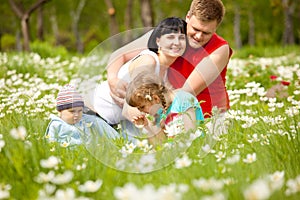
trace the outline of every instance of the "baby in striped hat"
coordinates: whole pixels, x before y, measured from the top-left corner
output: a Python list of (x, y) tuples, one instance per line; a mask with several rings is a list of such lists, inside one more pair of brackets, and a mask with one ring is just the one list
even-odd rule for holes
[(89, 115), (83, 113), (84, 106), (84, 102), (83, 98), (73, 85), (67, 84), (60, 90), (57, 96), (56, 102), (56, 108), (60, 115), (57, 116), (53, 114), (49, 115), (51, 120), (48, 125), (45, 135), (46, 139), (51, 142), (58, 142), (64, 147), (72, 146), (86, 142), (91, 139), (91, 133), (94, 132), (97, 136), (101, 136), (105, 135), (109, 138), (114, 138), (118, 137), (118, 134), (115, 129), (114, 129), (103, 120), (95, 115)]
[(59, 112), (59, 114), (60, 118), (69, 124), (75, 124), (79, 122), (81, 120), (83, 112), (84, 102), (83, 98), (73, 85), (67, 84), (60, 90), (57, 96), (57, 103), (56, 107)]

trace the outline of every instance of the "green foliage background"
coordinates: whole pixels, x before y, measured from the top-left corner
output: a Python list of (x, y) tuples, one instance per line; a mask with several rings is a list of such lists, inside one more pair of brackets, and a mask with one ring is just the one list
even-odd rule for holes
[[(240, 31), (242, 42), (244, 46), (248, 46), (248, 36), (249, 32), (248, 23), (248, 16), (249, 12), (253, 12), (254, 16), (256, 46), (282, 45), (282, 40), (284, 21), (283, 9), (280, 0), (251, 1), (245, 0), (223, 0), (226, 10), (226, 14), (223, 22), (219, 28), (218, 33), (228, 40), (232, 47), (235, 48), (234, 34), (233, 33), (235, 9), (238, 8), (241, 20)], [(82, 12), (79, 24), (79, 29), (81, 38), (85, 45), (85, 53), (89, 52), (98, 44), (110, 37), (109, 28), (109, 18), (106, 5), (103, 0), (88, 0)], [(59, 33), (63, 46), (71, 51), (75, 51), (74, 36), (71, 31), (71, 11), (76, 9), (80, 0), (68, 0), (64, 1), (52, 0), (44, 5), (44, 15), (45, 41), (50, 45), (54, 45), (54, 37), (51, 29), (50, 16), (55, 13), (58, 23)], [(8, 0), (4, 0), (0, 5), (0, 21), (1, 25), (0, 30), (1, 38), (1, 46), (3, 50), (9, 50), (14, 48), (15, 43), (13, 39), (18, 34), (20, 34), (20, 24), (9, 5)], [(191, 1), (177, 0), (167, 0), (163, 1), (155, 0), (151, 0), (154, 18), (154, 24), (156, 24), (162, 19), (169, 16), (176, 16), (184, 18)], [(116, 18), (119, 25), (119, 32), (125, 31), (124, 22), (127, 1), (112, 0), (116, 11)], [(300, 41), (300, 23), (296, 23), (300, 21), (300, 4), (298, 0), (293, 0), (296, 5), (293, 18), (294, 33), (297, 45)], [(139, 0), (135, 0), (133, 5), (132, 14), (133, 15), (132, 28), (141, 28), (142, 26)], [(33, 14), (30, 20), (31, 26), (30, 26), (32, 41), (36, 41), (36, 13)], [(23, 3), (25, 10), (30, 5), (36, 1), (30, 0), (25, 1), (19, 0), (14, 1)]]

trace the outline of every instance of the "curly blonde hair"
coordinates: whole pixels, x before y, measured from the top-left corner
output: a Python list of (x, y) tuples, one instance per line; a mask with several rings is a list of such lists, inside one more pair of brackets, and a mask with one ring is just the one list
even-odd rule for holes
[(126, 97), (126, 101), (129, 105), (133, 107), (137, 107), (139, 106), (141, 102), (150, 101), (154, 100), (152, 99), (153, 95), (157, 95), (159, 97), (163, 107), (164, 108), (166, 109), (166, 100), (164, 94), (169, 92), (168, 91), (172, 89), (164, 83), (164, 82), (158, 75), (150, 73), (140, 73), (130, 82), (127, 88)]

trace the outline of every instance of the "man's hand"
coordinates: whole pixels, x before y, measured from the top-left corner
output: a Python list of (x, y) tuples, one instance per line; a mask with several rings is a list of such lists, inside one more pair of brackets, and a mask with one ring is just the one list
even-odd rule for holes
[(125, 101), (126, 90), (127, 88), (128, 83), (116, 77), (116, 78), (109, 79), (108, 82), (111, 91), (110, 94), (111, 96), (116, 103), (118, 105), (122, 108)]

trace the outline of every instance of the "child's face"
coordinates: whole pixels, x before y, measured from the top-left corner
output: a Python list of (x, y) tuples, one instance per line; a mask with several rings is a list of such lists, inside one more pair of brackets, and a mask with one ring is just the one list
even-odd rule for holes
[(138, 107), (137, 105), (137, 109), (142, 112), (147, 113), (149, 114), (150, 110), (150, 109), (154, 103), (152, 102), (147, 101), (143, 101), (143, 103), (142, 101)]
[(60, 118), (64, 121), (69, 124), (75, 124), (79, 122), (81, 120), (83, 112), (83, 107), (72, 107), (74, 108), (70, 108), (65, 110), (60, 111)]
[(154, 116), (160, 108), (162, 108), (161, 102), (158, 96), (156, 95), (154, 95), (152, 96), (153, 100), (151, 101), (142, 101), (138, 107), (137, 105), (137, 109), (140, 111)]

